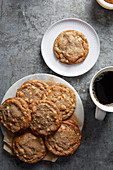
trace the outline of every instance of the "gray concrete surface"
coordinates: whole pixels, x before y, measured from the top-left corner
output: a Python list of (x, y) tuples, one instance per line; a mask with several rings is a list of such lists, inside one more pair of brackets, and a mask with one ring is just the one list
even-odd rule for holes
[[(98, 121), (94, 119), (95, 106), (92, 102), (90, 98), (88, 89), (90, 80), (94, 74), (101, 68), (106, 66), (113, 65), (113, 11), (109, 11), (99, 6), (95, 0), (25, 0), (0, 0), (0, 101), (1, 101), (5, 93), (10, 86), (19, 79), (27, 75), (34, 73), (50, 73), (58, 76), (65, 79), (67, 81), (76, 89), (80, 96), (83, 102), (85, 113), (85, 118), (84, 123), (82, 144), (75, 154), (71, 156), (59, 158), (56, 163), (52, 163), (47, 161), (42, 161), (33, 165), (29, 165), (22, 162), (15, 157), (8, 154), (2, 149), (3, 145), (3, 136), (0, 130), (0, 170), (46, 170), (51, 170), (49, 169), (58, 170), (113, 170), (113, 114), (111, 113), (108, 114), (104, 121)], [(66, 18), (79, 18), (87, 22), (92, 25), (97, 32), (99, 36), (101, 46), (99, 58), (97, 62), (93, 68), (87, 73), (81, 76), (71, 78), (65, 77), (58, 75), (48, 68), (43, 59), (41, 55), (40, 47), (42, 38), (47, 28), (53, 23), (59, 20)]]

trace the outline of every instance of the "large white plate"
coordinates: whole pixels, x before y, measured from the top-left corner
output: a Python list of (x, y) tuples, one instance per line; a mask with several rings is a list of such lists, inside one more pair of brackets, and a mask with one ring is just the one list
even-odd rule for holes
[[(87, 23), (79, 19), (70, 19), (72, 18), (68, 19), (61, 20), (50, 26), (48, 30), (45, 33), (42, 40), (41, 46), (41, 50), (43, 58), (45, 62), (48, 66), (51, 69), (55, 72), (61, 75), (71, 77), (78, 76), (83, 74), (90, 70), (93, 67), (97, 60), (100, 52), (100, 43), (99, 38), (96, 32), (93, 28), (92, 26), (91, 26)], [(60, 62), (59, 61), (55, 56), (53, 51), (53, 47), (54, 41), (59, 34), (65, 30), (76, 30), (82, 32), (86, 37), (88, 41), (89, 45), (89, 53), (86, 59), (82, 63), (71, 65), (67, 65)]]
[[(15, 97), (16, 95), (17, 90), (25, 81), (29, 80), (36, 79), (44, 81), (50, 78), (50, 77), (54, 77), (54, 78), (57, 83), (61, 83), (66, 85), (70, 87), (75, 93), (76, 97), (76, 109), (75, 111), (78, 116), (82, 122), (82, 127), (81, 125), (80, 130), (82, 130), (84, 121), (84, 111), (82, 102), (78, 94), (74, 88), (66, 81), (56, 76), (49, 74), (45, 74), (41, 73), (43, 74), (35, 74), (24, 77), (23, 78), (19, 80), (10, 87), (3, 98), (2, 102), (3, 102), (7, 99), (11, 97)], [(3, 127), (2, 130), (3, 132)]]

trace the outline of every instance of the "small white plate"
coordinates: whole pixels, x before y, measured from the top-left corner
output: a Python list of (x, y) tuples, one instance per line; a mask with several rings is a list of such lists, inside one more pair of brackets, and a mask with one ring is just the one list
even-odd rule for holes
[[(65, 80), (53, 75), (49, 74), (45, 74), (41, 73), (43, 74), (35, 74), (24, 77), (23, 78), (19, 80), (10, 87), (3, 98), (2, 103), (7, 99), (13, 97), (17, 96), (16, 95), (17, 89), (26, 81), (36, 79), (44, 81), (49, 79), (50, 77), (54, 77), (54, 78), (57, 83), (61, 83), (66, 85), (70, 87), (75, 93), (76, 97), (76, 109), (75, 111), (78, 116), (80, 119), (82, 123), (82, 127), (81, 125), (80, 130), (82, 130), (84, 121), (84, 110), (82, 102), (78, 94), (74, 88), (66, 81)], [(1, 126), (2, 131), (4, 134), (3, 126)]]
[[(100, 52), (100, 43), (99, 38), (96, 32), (93, 28), (92, 26), (91, 26), (87, 23), (79, 19), (70, 19), (72, 18), (68, 19), (61, 20), (57, 22), (50, 26), (48, 30), (45, 33), (42, 40), (41, 46), (41, 50), (43, 58), (45, 62), (48, 66), (51, 69), (55, 72), (61, 75), (69, 77), (72, 77), (81, 75), (85, 73), (91, 69), (93, 67), (97, 60)], [(67, 65), (60, 62), (59, 61), (55, 56), (53, 51), (53, 47), (54, 41), (59, 34), (65, 30), (75, 30), (79, 31), (85, 35), (88, 41), (89, 45), (89, 53), (85, 60), (81, 63), (72, 65)]]

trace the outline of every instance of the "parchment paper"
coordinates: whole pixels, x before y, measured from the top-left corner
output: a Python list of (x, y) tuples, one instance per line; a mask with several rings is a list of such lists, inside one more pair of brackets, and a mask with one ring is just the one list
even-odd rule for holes
[[(4, 142), (3, 149), (9, 153), (9, 154), (14, 155), (12, 148), (12, 140), (14, 136), (14, 134), (10, 132), (5, 128), (3, 129), (4, 131)], [(53, 162), (55, 162), (58, 158), (58, 156), (56, 156), (50, 152), (48, 151), (46, 155), (43, 159), (43, 160), (47, 160)], [(79, 127), (82, 126), (82, 122), (81, 121), (75, 112), (69, 119), (73, 119)], [(47, 84), (51, 86), (52, 85), (56, 83), (54, 78), (52, 77), (45, 81)]]

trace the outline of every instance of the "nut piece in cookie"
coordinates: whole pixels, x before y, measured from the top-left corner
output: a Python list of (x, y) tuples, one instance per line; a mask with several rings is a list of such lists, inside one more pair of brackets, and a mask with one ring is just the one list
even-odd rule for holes
[(47, 88), (48, 86), (46, 83), (40, 80), (30, 80), (25, 82), (24, 82), (18, 90), (17, 88), (17, 91), (16, 96), (19, 97), (23, 98), (28, 104), (32, 103), (32, 101), (36, 100), (40, 100), (42, 97), (42, 95)]
[(81, 139), (82, 137), (81, 132), (76, 124), (73, 120), (66, 120), (68, 121), (64, 121), (61, 125), (57, 132), (56, 132), (52, 135), (46, 137), (45, 139), (45, 143), (49, 151), (58, 156), (65, 156), (73, 154), (78, 148), (79, 147), (81, 143)]
[(21, 160), (28, 163), (34, 163), (40, 161), (46, 154), (46, 150), (45, 145), (42, 138), (38, 136), (38, 137), (28, 132), (27, 132), (22, 135), (14, 137), (13, 140), (12, 144), (13, 150), (17, 157)]
[(84, 61), (87, 56), (89, 52), (89, 47), (88, 42), (86, 38), (81, 32), (74, 30), (67, 30), (62, 32), (57, 36), (57, 37), (54, 42), (54, 46), (53, 47), (54, 53), (57, 58), (60, 62), (70, 65), (80, 63)]
[(49, 100), (56, 104), (56, 105), (60, 111), (62, 115), (62, 120), (66, 120), (68, 118), (74, 113), (76, 106), (76, 97), (74, 91), (72, 89), (65, 85), (60, 83), (58, 83), (54, 84), (55, 85), (49, 87), (45, 92), (42, 98), (45, 99)]
[(62, 116), (59, 110), (55, 104), (53, 102), (45, 100), (38, 100), (40, 101), (36, 101), (32, 103), (29, 107), (30, 107), (32, 113), (31, 114), (31, 120), (30, 129), (36, 134), (45, 135), (49, 135), (51, 134), (58, 129), (61, 124), (62, 120)]
[(23, 99), (16, 97), (12, 98), (10, 98), (4, 101), (1, 106), (0, 109), (0, 115), (1, 123), (10, 131), (14, 133), (23, 131), (27, 129), (30, 125), (31, 117), (31, 112), (28, 107), (28, 105)]

